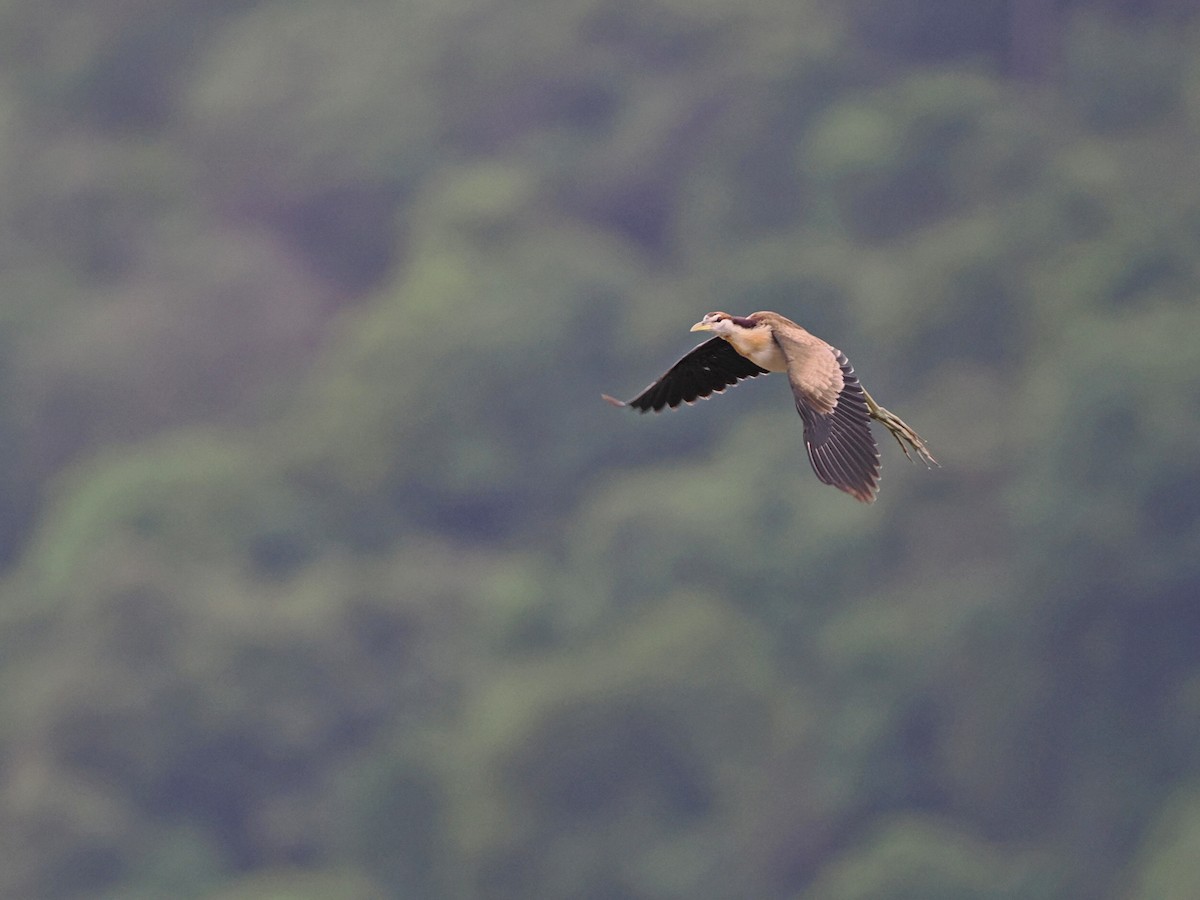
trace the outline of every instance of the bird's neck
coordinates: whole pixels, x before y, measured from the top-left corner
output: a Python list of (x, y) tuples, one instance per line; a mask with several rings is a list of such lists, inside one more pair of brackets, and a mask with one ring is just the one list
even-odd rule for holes
[(787, 370), (787, 362), (769, 328), (757, 328), (749, 329), (737, 328), (720, 335), (731, 344), (738, 353), (770, 372), (781, 372)]

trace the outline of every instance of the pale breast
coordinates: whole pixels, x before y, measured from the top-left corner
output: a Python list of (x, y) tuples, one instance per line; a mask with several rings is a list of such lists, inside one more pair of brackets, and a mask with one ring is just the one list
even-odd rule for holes
[(769, 372), (782, 372), (788, 369), (787, 360), (774, 339), (769, 328), (756, 328), (751, 330), (735, 332), (724, 336), (740, 354)]

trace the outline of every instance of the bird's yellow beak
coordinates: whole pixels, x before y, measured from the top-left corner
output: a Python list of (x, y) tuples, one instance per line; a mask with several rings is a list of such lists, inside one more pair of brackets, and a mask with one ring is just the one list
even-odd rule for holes
[(690, 332), (707, 331), (712, 331), (712, 324), (702, 320), (693, 325), (690, 329)]

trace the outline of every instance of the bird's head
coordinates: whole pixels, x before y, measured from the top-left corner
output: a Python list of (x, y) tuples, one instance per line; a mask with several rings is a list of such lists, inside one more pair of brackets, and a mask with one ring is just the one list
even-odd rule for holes
[(715, 311), (707, 314), (697, 323), (691, 327), (690, 332), (709, 331), (721, 336), (727, 336), (732, 333), (755, 328), (760, 324), (754, 316), (746, 317), (737, 317), (721, 311)]

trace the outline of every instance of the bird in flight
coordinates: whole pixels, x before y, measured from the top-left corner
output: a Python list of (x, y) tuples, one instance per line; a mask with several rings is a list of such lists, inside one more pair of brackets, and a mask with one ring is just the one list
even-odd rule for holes
[(778, 313), (764, 311), (741, 317), (718, 311), (709, 313), (689, 330), (716, 334), (687, 353), (656, 381), (628, 402), (602, 395), (611, 404), (647, 412), (692, 403), (745, 379), (772, 372), (786, 372), (795, 398), (810, 462), (819, 480), (844, 491), (863, 502), (873, 502), (878, 491), (881, 455), (868, 423), (874, 418), (888, 429), (909, 459), (915, 456), (930, 467), (938, 464), (918, 434), (900, 418), (879, 405), (863, 388), (845, 354)]

